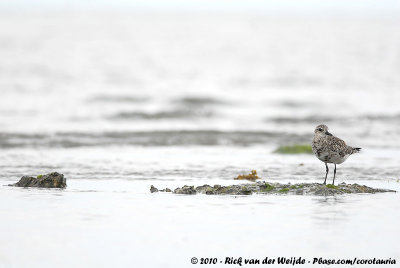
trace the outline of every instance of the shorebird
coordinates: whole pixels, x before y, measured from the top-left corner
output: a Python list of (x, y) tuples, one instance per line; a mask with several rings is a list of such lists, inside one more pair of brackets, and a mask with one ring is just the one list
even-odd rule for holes
[(334, 170), (334, 176), (332, 186), (334, 183), (336, 172), (336, 165), (344, 162), (351, 154), (358, 153), (362, 148), (356, 148), (349, 146), (342, 140), (334, 136), (328, 132), (328, 127), (323, 124), (316, 126), (314, 133), (314, 137), (312, 141), (312, 150), (318, 159), (325, 163), (326, 169), (326, 174), (324, 184), (326, 184), (327, 177), (329, 170), (327, 163), (333, 163), (335, 167)]

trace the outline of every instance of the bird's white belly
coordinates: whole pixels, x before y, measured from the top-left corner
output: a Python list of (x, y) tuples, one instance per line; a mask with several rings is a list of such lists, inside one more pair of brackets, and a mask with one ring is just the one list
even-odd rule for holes
[(329, 163), (340, 164), (344, 162), (349, 156), (350, 155), (341, 156), (337, 153), (327, 152), (321, 152), (318, 156), (317, 154), (318, 159), (324, 162)]
[(340, 164), (344, 162), (349, 156), (350, 155), (344, 155), (346, 156), (342, 157), (338, 155), (337, 157), (333, 157), (331, 160), (332, 163), (336, 164)]

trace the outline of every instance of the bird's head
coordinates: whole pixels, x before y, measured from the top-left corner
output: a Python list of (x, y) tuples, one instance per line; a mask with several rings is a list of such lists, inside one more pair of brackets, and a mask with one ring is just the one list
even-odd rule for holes
[(333, 134), (329, 133), (328, 128), (326, 125), (322, 124), (316, 127), (314, 132), (316, 136), (324, 137), (327, 136), (333, 136), (331, 135)]

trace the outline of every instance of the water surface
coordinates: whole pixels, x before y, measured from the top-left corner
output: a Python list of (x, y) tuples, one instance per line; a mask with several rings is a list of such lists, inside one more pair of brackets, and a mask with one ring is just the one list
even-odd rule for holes
[[(254, 257), (355, 258), (400, 258), (399, 237), (399, 195), (395, 193), (327, 197), (263, 195), (241, 196), (182, 196), (165, 193), (149, 194), (150, 185), (173, 188), (184, 185), (233, 184), (236, 175), (255, 169), (264, 180), (294, 183), (323, 181), (325, 168), (313, 155), (279, 155), (271, 153), (280, 144), (310, 143), (315, 125), (326, 122), (332, 133), (344, 139), (351, 145), (364, 148), (362, 153), (351, 157), (338, 168), (337, 181), (400, 190), (400, 110), (399, 19), (389, 17), (282, 17), (242, 14), (195, 15), (119, 14), (109, 12), (102, 14), (2, 14), (0, 33), (0, 215), (0, 267), (188, 267), (192, 257)], [(65, 190), (26, 189), (7, 187), (22, 176), (44, 174), (52, 171), (65, 173), (68, 186)]]

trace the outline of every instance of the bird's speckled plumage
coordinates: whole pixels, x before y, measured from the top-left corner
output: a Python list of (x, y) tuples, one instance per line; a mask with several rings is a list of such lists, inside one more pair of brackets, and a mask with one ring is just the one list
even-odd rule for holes
[[(341, 164), (346, 160), (348, 156), (359, 151), (361, 148), (354, 148), (350, 146), (346, 145), (344, 141), (332, 135), (328, 131), (328, 127), (325, 125), (318, 125), (315, 130), (315, 134), (312, 143), (312, 149), (317, 158), (322, 161), (328, 163)], [(322, 129), (322, 131), (319, 130)]]
[(346, 145), (344, 141), (334, 136), (328, 132), (328, 127), (324, 124), (316, 126), (314, 133), (314, 137), (312, 141), (312, 150), (316, 157), (320, 160), (326, 164), (326, 171), (325, 184), (326, 182), (326, 178), (329, 170), (327, 164), (327, 163), (331, 163), (335, 164), (335, 175), (336, 173), (336, 164), (340, 164), (344, 162), (351, 154), (359, 152), (362, 148), (354, 148), (350, 146)]

